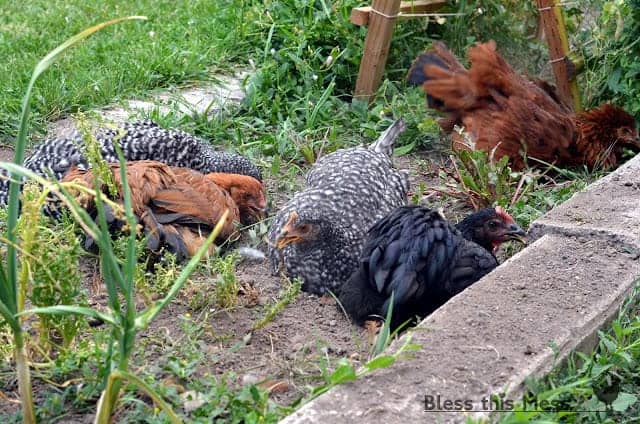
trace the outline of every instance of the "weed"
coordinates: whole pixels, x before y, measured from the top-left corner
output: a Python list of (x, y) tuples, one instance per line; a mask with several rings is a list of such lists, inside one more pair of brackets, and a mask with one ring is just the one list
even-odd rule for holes
[(554, 207), (569, 199), (575, 193), (581, 190), (587, 186), (587, 181), (580, 179), (557, 184), (550, 184), (546, 186), (536, 185), (535, 189), (529, 191), (521, 196), (513, 204), (506, 204), (506, 202), (498, 202), (501, 206), (509, 208), (509, 212), (520, 225), (526, 228), (535, 220)]
[(291, 411), (289, 408), (278, 407), (271, 402), (267, 391), (253, 385), (245, 386), (238, 390), (234, 390), (223, 380), (217, 384), (205, 386), (201, 395), (202, 405), (194, 410), (192, 414), (192, 422), (200, 423), (219, 422), (242, 423), (277, 423), (281, 417)]
[(240, 259), (240, 255), (235, 251), (225, 256), (214, 259), (213, 269), (218, 275), (215, 287), (215, 299), (218, 306), (224, 309), (231, 308), (237, 304), (239, 287), (235, 272), (236, 272), (236, 267)]
[(527, 192), (534, 187), (538, 176), (532, 172), (513, 172), (508, 164), (509, 157), (505, 156), (496, 161), (492, 152), (488, 153), (482, 150), (472, 150), (456, 149), (452, 158), (455, 172), (453, 176), (458, 182), (459, 188), (447, 191), (448, 193), (467, 201), (475, 210), (498, 203), (506, 203), (513, 204)]
[[(79, 147), (84, 157), (86, 157), (92, 171), (107, 187), (108, 191), (112, 197), (117, 198), (119, 191), (116, 185), (114, 175), (107, 164), (103, 159), (101, 153), (101, 146), (97, 139), (93, 134), (93, 127), (85, 115), (78, 112), (75, 116), (75, 123), (82, 137), (83, 142)], [(124, 134), (124, 130), (120, 129), (121, 135), (114, 137), (114, 142), (118, 140)]]
[[(318, 397), (318, 396), (336, 386), (344, 383), (354, 381), (369, 373), (378, 369), (384, 369), (394, 364), (398, 359), (403, 358), (405, 359), (414, 352), (422, 349), (419, 345), (412, 343), (412, 336), (406, 336), (404, 342), (400, 348), (390, 355), (377, 355), (365, 363), (360, 369), (356, 369), (346, 358), (341, 359), (334, 371), (325, 377), (325, 384), (314, 388), (306, 398), (302, 399), (294, 404), (296, 407)], [(385, 338), (385, 343), (389, 339)]]
[[(82, 276), (79, 269), (79, 258), (82, 252), (71, 221), (66, 219), (54, 225), (41, 214), (41, 193), (35, 184), (27, 184), (23, 190), (21, 215), (18, 221), (17, 233), (22, 242), (21, 248), (23, 252), (21, 267), (29, 276), (28, 298), (33, 306), (40, 307), (59, 305), (77, 305), (86, 306), (86, 295), (81, 287)], [(84, 320), (74, 316), (55, 317), (48, 315), (39, 315), (39, 344), (44, 353), (48, 352), (52, 346), (53, 340), (60, 340), (62, 348), (68, 348), (79, 330), (86, 325)]]
[(253, 330), (257, 330), (263, 327), (272, 321), (279, 312), (296, 298), (300, 292), (302, 285), (302, 280), (296, 277), (292, 282), (287, 278), (286, 280), (290, 286), (283, 292), (281, 292), (280, 297), (274, 304), (268, 307), (264, 317), (253, 326)]

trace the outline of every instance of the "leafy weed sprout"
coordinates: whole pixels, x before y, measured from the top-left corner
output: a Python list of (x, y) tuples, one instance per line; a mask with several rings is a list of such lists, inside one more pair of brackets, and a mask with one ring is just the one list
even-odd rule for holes
[(218, 306), (224, 309), (232, 308), (237, 304), (238, 298), (239, 286), (236, 275), (236, 267), (240, 259), (240, 255), (235, 251), (225, 256), (214, 259), (213, 269), (218, 275), (215, 287), (215, 299)]
[[(21, 215), (17, 225), (18, 236), (21, 241), (21, 270), (28, 274), (28, 284), (26, 296), (34, 306), (39, 307), (58, 305), (77, 305), (86, 306), (86, 294), (81, 287), (82, 277), (79, 267), (79, 261), (82, 251), (73, 224), (68, 218), (54, 224), (41, 214), (43, 198), (37, 185), (28, 182), (23, 190)], [(38, 323), (39, 335), (39, 346), (45, 355), (53, 347), (59, 345), (53, 340), (60, 340), (62, 348), (69, 348), (78, 331), (86, 326), (85, 321), (74, 315), (55, 317), (48, 315), (40, 315)]]
[(285, 279), (289, 284), (286, 290), (282, 291), (279, 298), (275, 303), (268, 307), (264, 317), (253, 326), (254, 331), (262, 328), (273, 320), (276, 316), (279, 313), (299, 295), (302, 285), (302, 281), (300, 278), (296, 278), (292, 281), (287, 278)]

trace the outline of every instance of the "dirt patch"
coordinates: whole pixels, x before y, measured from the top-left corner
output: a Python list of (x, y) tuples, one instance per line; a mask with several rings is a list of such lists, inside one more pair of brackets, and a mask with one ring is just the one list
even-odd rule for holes
[(13, 161), (15, 152), (13, 148), (4, 146), (0, 146), (0, 161), (11, 162)]
[[(258, 383), (265, 381), (283, 381), (284, 385), (276, 397), (279, 402), (288, 403), (308, 393), (306, 385), (319, 378), (318, 360), (325, 356), (330, 362), (341, 357), (350, 357), (356, 360), (366, 356), (369, 345), (365, 331), (351, 324), (336, 305), (335, 301), (303, 293), (276, 315), (273, 321), (258, 330), (252, 329), (265, 315), (270, 306), (274, 304), (284, 284), (280, 277), (271, 275), (267, 260), (258, 262), (246, 262), (241, 264), (236, 274), (239, 282), (244, 288), (240, 299), (241, 305), (229, 310), (219, 310), (214, 305), (197, 312), (188, 307), (188, 292), (183, 292), (181, 299), (173, 304), (153, 323), (153, 327), (144, 335), (151, 343), (145, 346), (144, 364), (158, 356), (163, 356), (163, 351), (170, 345), (184, 343), (184, 332), (180, 327), (180, 317), (187, 313), (194, 314), (193, 319), (204, 325), (200, 340), (205, 351), (206, 360), (197, 367), (200, 374), (222, 375), (231, 371), (237, 376), (235, 382), (239, 384)], [(189, 290), (198, 293), (210, 291), (214, 281), (199, 276)]]

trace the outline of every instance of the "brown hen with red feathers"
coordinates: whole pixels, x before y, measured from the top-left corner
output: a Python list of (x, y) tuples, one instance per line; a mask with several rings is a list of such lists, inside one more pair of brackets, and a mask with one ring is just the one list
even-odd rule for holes
[[(229, 211), (218, 240), (225, 240), (236, 231), (236, 223), (260, 216), (266, 204), (263, 185), (251, 177), (233, 174), (213, 174), (205, 175), (187, 168), (173, 168), (156, 161), (135, 161), (126, 163), (127, 182), (130, 188), (133, 211), (148, 235), (148, 247), (152, 250), (158, 250), (163, 244), (180, 257), (192, 256), (202, 245), (225, 211)], [(73, 181), (93, 189), (94, 183), (93, 173), (73, 167), (64, 177), (62, 181)], [(122, 186), (119, 164), (110, 164), (109, 167), (113, 175), (120, 194), (116, 201), (121, 202)], [(93, 217), (97, 216), (93, 199), (84, 198), (82, 204)], [(124, 223), (110, 213), (108, 219), (114, 229), (120, 229)], [(100, 188), (106, 195), (106, 186)], [(216, 185), (217, 180), (222, 186)], [(233, 189), (233, 195), (229, 190)]]
[[(640, 145), (634, 119), (624, 110), (608, 104), (587, 112), (573, 113), (566, 104), (560, 101), (552, 86), (539, 80), (534, 81), (519, 74), (497, 53), (495, 41), (478, 44), (468, 50), (470, 68), (466, 70), (442, 42), (434, 42), (432, 49), (418, 56), (408, 75), (409, 82), (423, 87), (427, 95), (428, 106), (445, 113), (440, 123), (443, 130), (452, 134), (454, 149), (481, 149), (489, 152), (494, 151), (496, 159), (508, 156), (513, 167), (518, 170), (525, 166), (524, 156), (560, 166), (586, 165), (591, 169), (599, 167), (607, 168), (616, 166), (621, 162), (625, 148), (635, 152), (640, 151)], [(468, 135), (467, 139), (453, 129), (457, 126), (463, 128)]]

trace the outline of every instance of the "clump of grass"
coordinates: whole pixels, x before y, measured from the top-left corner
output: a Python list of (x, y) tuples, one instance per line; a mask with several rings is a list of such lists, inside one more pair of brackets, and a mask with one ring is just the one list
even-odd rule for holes
[(218, 273), (218, 277), (214, 291), (217, 305), (223, 309), (230, 308), (236, 305), (238, 301), (239, 286), (236, 275), (236, 267), (240, 259), (240, 255), (235, 251), (223, 257), (219, 257), (214, 260), (213, 267), (214, 271)]
[(275, 303), (268, 307), (264, 317), (253, 326), (253, 331), (262, 328), (273, 320), (277, 314), (281, 311), (299, 295), (302, 285), (302, 281), (300, 278), (296, 278), (292, 281), (286, 278), (289, 284), (286, 290), (282, 292), (278, 299)]
[(159, 87), (169, 87), (191, 80), (211, 80), (210, 71), (229, 70), (234, 63), (245, 65), (253, 46), (246, 40), (254, 21), (244, 14), (255, 3), (256, 10), (263, 2), (240, 0), (216, 1), (196, 0), (185, 3), (159, 2), (148, 0), (125, 2), (118, 0), (106, 0), (100, 4), (74, 0), (63, 3), (53, 3), (46, 0), (32, 0), (29, 4), (3, 3), (2, 43), (0, 43), (0, 56), (8, 59), (0, 63), (0, 92), (5, 94), (0, 100), (0, 140), (6, 143), (12, 142), (16, 132), (16, 118), (20, 109), (20, 94), (28, 82), (30, 69), (42, 54), (87, 26), (112, 18), (114, 14), (122, 16), (144, 14), (150, 19), (144, 24), (134, 24), (113, 30), (94, 38), (90, 46), (78, 46), (72, 54), (65, 57), (40, 80), (38, 96), (33, 99), (34, 113), (33, 121), (42, 129), (46, 121), (53, 120), (77, 110), (98, 107)]

